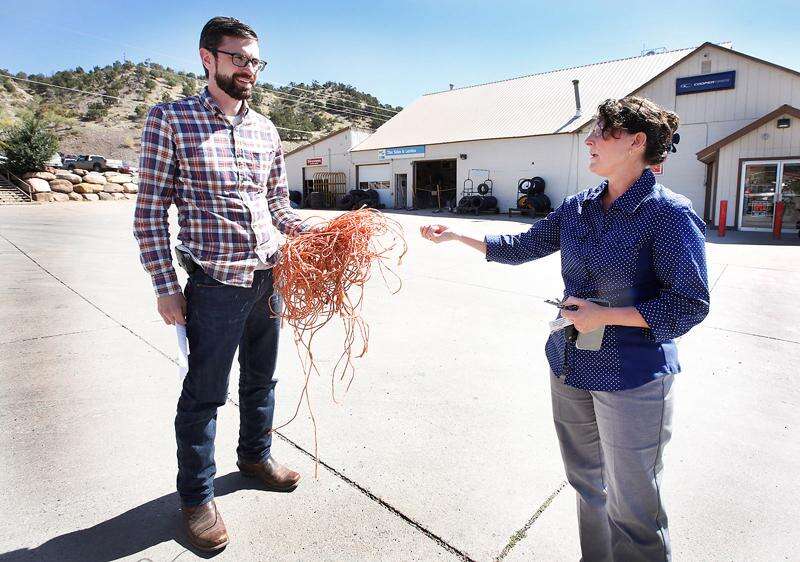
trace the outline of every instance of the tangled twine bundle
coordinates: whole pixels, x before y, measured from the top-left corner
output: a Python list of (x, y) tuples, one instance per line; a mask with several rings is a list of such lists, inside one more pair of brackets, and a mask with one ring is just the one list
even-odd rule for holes
[(371, 277), (373, 265), (377, 265), (386, 285), (391, 285), (387, 275), (394, 279), (393, 294), (401, 289), (400, 278), (385, 264), (398, 254), (398, 266), (407, 250), (400, 224), (374, 209), (362, 208), (339, 216), (318, 226), (314, 229), (289, 239), (283, 247), (279, 261), (274, 269), (275, 287), (284, 300), (284, 311), (278, 314), (293, 330), (293, 335), (305, 376), (305, 383), (294, 414), (288, 421), (273, 429), (274, 432), (292, 422), (297, 416), (304, 399), (307, 403), (314, 428), (315, 454), (317, 458), (316, 424), (309, 396), (309, 381), (312, 373), (319, 375), (312, 349), (312, 343), (317, 332), (337, 316), (342, 321), (345, 335), (343, 351), (331, 372), (331, 394), (336, 403), (336, 383), (350, 387), (355, 375), (353, 359), (364, 356), (368, 349), (369, 329), (360, 312), (363, 301), (364, 287)]

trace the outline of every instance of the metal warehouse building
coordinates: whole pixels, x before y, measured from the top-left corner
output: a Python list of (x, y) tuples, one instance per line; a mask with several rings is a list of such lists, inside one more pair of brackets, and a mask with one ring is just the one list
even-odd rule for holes
[(481, 181), (489, 177), (502, 210), (516, 206), (518, 180), (538, 175), (546, 180), (546, 192), (556, 207), (564, 197), (599, 183), (599, 178), (588, 172), (588, 154), (583, 142), (593, 126), (592, 115), (603, 99), (640, 95), (676, 112), (681, 118), (679, 149), (656, 171), (660, 182), (691, 199), (697, 213), (716, 225), (720, 201), (728, 201), (727, 226), (745, 229), (772, 229), (777, 201), (785, 201), (783, 220), (788, 231), (800, 217), (800, 73), (733, 50), (729, 46), (706, 43), (694, 49), (660, 52), (424, 95), (351, 149), (341, 165), (348, 178), (348, 187), (379, 187), (398, 206), (436, 206), (440, 203), (426, 189), (434, 183), (447, 190), (448, 201), (460, 196), (466, 180)]

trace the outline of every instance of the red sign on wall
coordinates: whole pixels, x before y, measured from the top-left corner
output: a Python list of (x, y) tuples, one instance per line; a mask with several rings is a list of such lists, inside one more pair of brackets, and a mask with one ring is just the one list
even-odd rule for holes
[(323, 157), (320, 157), (316, 158), (310, 158), (306, 160), (306, 165), (309, 166), (319, 166), (323, 165)]
[(659, 164), (651, 165), (651, 170), (655, 175), (659, 175), (663, 174), (663, 163)]

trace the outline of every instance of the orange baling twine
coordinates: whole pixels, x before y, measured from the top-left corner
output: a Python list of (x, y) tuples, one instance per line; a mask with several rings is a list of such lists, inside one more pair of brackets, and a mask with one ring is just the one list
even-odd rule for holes
[[(331, 372), (331, 393), (335, 403), (337, 381), (349, 388), (355, 376), (354, 359), (365, 355), (368, 348), (368, 325), (360, 315), (364, 286), (371, 277), (372, 267), (376, 264), (385, 282), (395, 294), (402, 286), (399, 276), (385, 264), (397, 254), (398, 266), (407, 250), (400, 223), (373, 209), (361, 208), (317, 225), (315, 229), (290, 238), (282, 248), (280, 259), (274, 269), (275, 288), (284, 300), (284, 311), (278, 314), (291, 327), (305, 377), (305, 382), (295, 412), (290, 419), (272, 430), (277, 431), (292, 422), (297, 416), (304, 399), (307, 404), (314, 429), (315, 457), (318, 461), (317, 431), (309, 394), (309, 381), (312, 373), (319, 375), (311, 345), (317, 332), (337, 315), (343, 323), (345, 334), (343, 351)], [(396, 283), (390, 283), (387, 272)]]

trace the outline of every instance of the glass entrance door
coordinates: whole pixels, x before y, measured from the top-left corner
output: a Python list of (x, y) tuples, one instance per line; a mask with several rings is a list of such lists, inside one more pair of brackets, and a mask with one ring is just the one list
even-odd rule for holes
[(780, 189), (781, 200), (784, 202), (783, 223), (782, 229), (791, 231), (798, 230), (800, 218), (800, 162), (783, 164), (782, 171)]
[(771, 229), (773, 223), (775, 198), (777, 187), (778, 163), (744, 163), (743, 194), (741, 225), (742, 229)]
[(743, 163), (740, 210), (740, 225), (742, 230), (772, 230), (775, 218), (776, 204), (779, 200), (784, 202), (783, 217), (783, 230), (796, 230), (796, 223), (800, 218), (800, 161), (764, 161)]

